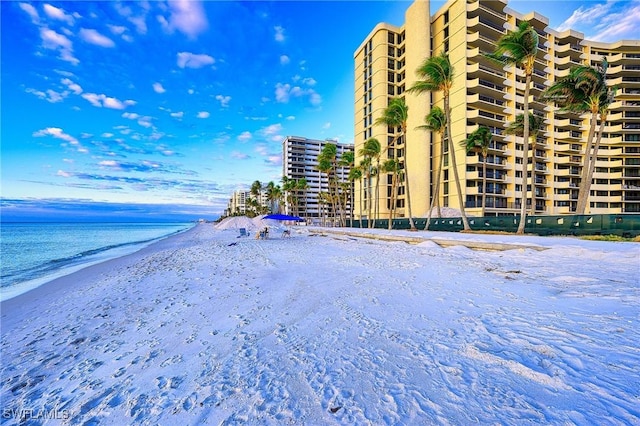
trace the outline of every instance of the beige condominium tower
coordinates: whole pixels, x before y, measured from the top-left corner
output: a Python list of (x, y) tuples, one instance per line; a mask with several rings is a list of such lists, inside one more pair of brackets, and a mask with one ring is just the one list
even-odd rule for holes
[[(355, 140), (356, 166), (364, 159), (359, 153), (368, 138), (376, 138), (382, 147), (380, 161), (395, 157), (405, 169), (411, 193), (412, 216), (426, 218), (434, 185), (435, 170), (444, 154), (439, 201), (441, 206), (458, 208), (459, 198), (454, 181), (450, 153), (441, 151), (440, 135), (419, 129), (432, 106), (444, 106), (440, 93), (415, 94), (406, 92), (417, 80), (415, 72), (425, 58), (447, 52), (455, 72), (451, 95), (452, 133), (464, 204), (468, 215), (480, 215), (482, 190), (482, 157), (477, 154), (467, 154), (460, 142), (481, 125), (491, 129), (492, 140), (487, 159), (486, 215), (511, 215), (519, 212), (523, 189), (519, 181), (523, 172), (532, 177), (527, 196), (531, 203), (527, 210), (536, 214), (566, 214), (575, 210), (588, 130), (591, 115), (559, 112), (556, 106), (541, 102), (540, 97), (545, 89), (578, 65), (600, 65), (605, 57), (609, 64), (607, 75), (608, 84), (617, 87), (617, 95), (610, 107), (599, 151), (586, 213), (640, 213), (640, 40), (626, 40), (610, 43), (586, 40), (583, 34), (571, 30), (557, 31), (548, 26), (548, 19), (534, 12), (523, 14), (511, 9), (505, 1), (450, 0), (432, 15), (427, 0), (416, 0), (406, 11), (404, 25), (400, 27), (379, 23), (355, 51)], [(485, 54), (493, 52), (497, 40), (508, 31), (515, 29), (521, 21), (528, 21), (539, 33), (539, 47), (531, 86), (530, 111), (543, 119), (542, 130), (530, 146), (528, 171), (523, 170), (522, 162), (523, 138), (505, 134), (504, 129), (523, 109), (525, 79), (523, 71), (513, 66), (503, 67), (487, 59)], [(375, 193), (375, 177), (355, 182), (355, 217), (368, 215), (368, 203), (378, 204), (378, 218), (387, 218), (392, 178), (384, 172), (379, 175), (378, 196), (367, 197), (369, 184)], [(374, 124), (393, 97), (403, 97), (408, 107), (407, 134), (404, 144), (388, 147), (397, 129)], [(406, 185), (404, 181), (397, 190), (396, 217), (407, 217)], [(358, 194), (361, 190), (364, 195), (361, 207)]]

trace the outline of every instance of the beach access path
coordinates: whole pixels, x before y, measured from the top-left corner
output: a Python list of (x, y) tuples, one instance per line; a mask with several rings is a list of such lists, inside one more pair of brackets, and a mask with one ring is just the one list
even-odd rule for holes
[[(509, 250), (472, 250), (462, 244), (445, 247), (427, 239), (422, 242), (383, 241), (350, 234), (321, 233), (316, 229), (294, 228), (291, 238), (239, 238), (236, 230), (216, 231), (211, 224), (201, 224), (130, 255), (98, 264), (1, 303), (2, 356), (0, 397), (4, 424), (18, 424), (28, 416), (50, 417), (46, 424), (278, 425), (283, 424), (567, 424), (637, 424), (640, 420), (640, 352), (636, 343), (640, 340), (640, 244), (606, 243), (564, 238), (522, 237), (426, 233), (448, 241), (459, 239), (516, 244)], [(418, 235), (410, 232), (374, 230), (380, 235)]]

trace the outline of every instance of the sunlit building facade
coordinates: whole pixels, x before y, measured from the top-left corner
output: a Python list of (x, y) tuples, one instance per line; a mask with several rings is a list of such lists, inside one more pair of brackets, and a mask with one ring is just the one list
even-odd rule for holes
[[(388, 158), (397, 158), (405, 169), (407, 177), (397, 190), (397, 217), (407, 217), (406, 186), (409, 182), (413, 217), (426, 217), (434, 184), (436, 167), (444, 155), (439, 205), (458, 208), (460, 196), (469, 215), (479, 215), (481, 210), (482, 184), (482, 157), (477, 154), (467, 154), (460, 142), (481, 125), (491, 129), (493, 139), (487, 160), (486, 215), (508, 215), (518, 213), (523, 190), (527, 191), (529, 211), (538, 214), (566, 214), (575, 209), (591, 114), (580, 115), (559, 112), (557, 107), (540, 101), (542, 92), (576, 65), (599, 65), (605, 57), (608, 62), (607, 83), (617, 87), (617, 95), (610, 109), (598, 155), (587, 209), (587, 213), (640, 213), (640, 40), (607, 43), (585, 40), (583, 34), (570, 30), (558, 32), (548, 26), (548, 19), (534, 12), (524, 15), (509, 8), (506, 1), (451, 0), (431, 15), (428, 1), (417, 0), (407, 9), (404, 26), (398, 27), (383, 23), (377, 25), (354, 53), (355, 69), (355, 165), (363, 159), (358, 153), (368, 138), (375, 137), (382, 146), (381, 163)], [(525, 82), (524, 72), (515, 67), (501, 67), (484, 56), (494, 50), (496, 41), (509, 30), (514, 30), (521, 21), (529, 21), (539, 34), (539, 46), (531, 88), (529, 110), (543, 119), (543, 128), (530, 146), (528, 168), (524, 171), (521, 160), (523, 147), (523, 138), (504, 134), (504, 129), (523, 109)], [(447, 51), (455, 71), (451, 97), (452, 133), (462, 194), (456, 191), (450, 153), (441, 147), (440, 135), (419, 129), (432, 105), (444, 106), (441, 93), (411, 94), (406, 92), (416, 81), (415, 71), (425, 58)], [(399, 130), (374, 124), (392, 97), (404, 97), (409, 109), (406, 142), (388, 150), (388, 145)], [(365, 218), (369, 203), (378, 201), (379, 218), (386, 218), (389, 206), (391, 177), (381, 173), (378, 196), (367, 199), (367, 186), (375, 183), (364, 180), (355, 183), (355, 192), (364, 194), (362, 209)], [(522, 188), (520, 182), (523, 172), (532, 178), (529, 188)], [(355, 217), (361, 209), (356, 195)]]

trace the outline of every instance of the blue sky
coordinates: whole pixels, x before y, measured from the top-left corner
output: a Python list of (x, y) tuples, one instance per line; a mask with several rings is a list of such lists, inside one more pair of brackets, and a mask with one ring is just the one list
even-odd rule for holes
[[(288, 135), (353, 142), (353, 52), (378, 21), (401, 25), (409, 2), (393, 1), (318, 2), (142, 1), (1, 2), (2, 168), (2, 220), (28, 219), (50, 215), (90, 214), (94, 211), (132, 211), (172, 217), (218, 217), (233, 190), (247, 188), (254, 180), (278, 182), (281, 176), (281, 142)], [(639, 38), (640, 1), (597, 2), (513, 1), (508, 6), (520, 12), (535, 10), (550, 18), (551, 27), (569, 26), (601, 41)], [(431, 2), (432, 14), (445, 2)]]

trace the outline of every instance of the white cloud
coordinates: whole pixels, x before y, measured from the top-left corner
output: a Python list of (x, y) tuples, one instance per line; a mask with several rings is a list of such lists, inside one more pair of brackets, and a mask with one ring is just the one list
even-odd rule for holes
[(113, 34), (117, 35), (121, 35), (125, 32), (127, 28), (123, 26), (120, 26), (109, 24), (107, 26)]
[(316, 92), (312, 90), (310, 90), (309, 93), (309, 102), (314, 106), (318, 106), (321, 104), (322, 100), (321, 96)]
[(273, 124), (266, 127), (261, 130), (261, 132), (265, 135), (273, 135), (279, 132), (281, 132), (282, 128), (282, 124), (276, 123), (278, 124)]
[(320, 105), (322, 101), (321, 97), (315, 90), (308, 88), (303, 89), (299, 86), (292, 86), (287, 83), (277, 83), (275, 90), (275, 97), (277, 102), (282, 103), (288, 103), (292, 97), (307, 97), (311, 105), (316, 106)]
[(31, 17), (31, 21), (35, 24), (39, 24), (39, 16), (37, 11), (31, 4), (25, 3), (19, 3), (19, 7)]
[(47, 100), (52, 103), (55, 103), (60, 102), (65, 99), (68, 93), (68, 92), (64, 91), (66, 92), (59, 93), (53, 90), (49, 89), (47, 91), (48, 98)]
[(281, 55), (280, 57), (280, 61), (281, 65), (285, 65), (289, 63), (290, 63), (290, 58), (286, 55)]
[(214, 98), (219, 101), (222, 107), (228, 107), (229, 101), (230, 103), (231, 97), (229, 96), (218, 95)]
[(74, 21), (73, 16), (66, 14), (64, 10), (53, 6), (48, 4), (44, 4), (43, 9), (46, 15), (51, 18), (54, 19), (66, 22), (69, 25), (73, 25)]
[(329, 122), (325, 123), (322, 127), (324, 129), (329, 129), (331, 127), (331, 123)]
[(148, 2), (141, 2), (129, 3), (132, 5), (140, 6), (140, 14), (134, 14), (134, 13), (130, 6), (126, 6), (121, 2), (113, 2), (115, 8), (117, 12), (135, 26), (136, 30), (139, 34), (147, 34), (146, 16), (150, 7)]
[(252, 137), (251, 133), (248, 131), (244, 131), (239, 135), (237, 139), (242, 142), (245, 142), (251, 139)]
[(69, 92), (67, 91), (60, 93), (53, 90), (49, 89), (45, 92), (30, 88), (26, 88), (25, 91), (34, 95), (41, 99), (45, 100), (51, 103), (56, 103), (62, 101), (67, 96)]
[(88, 101), (94, 106), (99, 107), (104, 107), (114, 109), (124, 109), (128, 106), (134, 105), (137, 103), (132, 100), (121, 101), (116, 98), (110, 97), (103, 94), (87, 93), (83, 93), (81, 96)]
[(287, 115), (286, 120), (292, 121), (293, 120), (295, 120), (295, 116), (288, 116)]
[(242, 160), (249, 159), (250, 157), (249, 155), (236, 151), (232, 151), (230, 155), (231, 155), (232, 158)]
[(62, 170), (58, 170), (58, 173), (57, 171), (56, 175), (61, 177), (68, 178), (73, 176), (73, 174)]
[(289, 100), (289, 93), (292, 87), (288, 84), (277, 83), (276, 85), (275, 96), (277, 102), (282, 103), (287, 103)]
[(170, 113), (171, 116), (175, 118), (182, 118), (184, 114), (184, 112), (180, 111), (181, 112), (176, 112)]
[(284, 31), (285, 31), (283, 27), (279, 26), (275, 26), (274, 28), (275, 34), (274, 39), (279, 42), (283, 42), (285, 40)]
[(309, 86), (315, 86), (316, 82), (316, 80), (312, 78), (305, 78), (302, 80), (303, 84), (305, 84)]
[(195, 54), (188, 52), (179, 52), (177, 55), (177, 65), (181, 68), (200, 68), (204, 66), (214, 64), (216, 59), (208, 55), (204, 54)]
[(166, 91), (163, 87), (161, 83), (156, 82), (154, 83), (153, 84), (153, 88), (156, 93), (163, 93)]
[(43, 42), (43, 47), (52, 50), (58, 50), (60, 53), (60, 59), (64, 60), (73, 64), (79, 63), (79, 60), (73, 56), (73, 46), (71, 41), (64, 35), (56, 32), (48, 28), (44, 27), (40, 29), (40, 35)]
[(191, 95), (195, 93), (196, 92), (192, 89), (188, 89), (187, 93), (188, 91), (188, 95), (189, 94)]
[(198, 112), (197, 117), (200, 118), (208, 118), (210, 115), (210, 113), (205, 111), (200, 111), (202, 112)]
[(588, 8), (582, 6), (573, 12), (573, 14), (563, 23), (556, 29), (559, 31), (563, 31), (569, 29), (577, 29), (585, 25), (589, 25), (600, 20), (603, 16), (607, 14), (611, 6), (611, 3), (606, 3), (604, 4), (597, 4)]
[(265, 163), (270, 166), (282, 166), (282, 156), (280, 155), (270, 155), (265, 159)]
[(67, 88), (75, 94), (78, 95), (82, 93), (83, 91), (82, 87), (74, 82), (68, 78), (66, 78), (61, 80), (62, 83), (67, 86)]
[(96, 31), (97, 30), (91, 29), (81, 28), (79, 32), (79, 36), (86, 42), (92, 44), (103, 47), (107, 47), (107, 48), (116, 46), (112, 40)]
[(134, 113), (126, 112), (122, 114), (122, 117), (125, 118), (133, 120), (140, 118), (140, 115), (136, 113)]
[(171, 13), (168, 23), (165, 19), (166, 24), (166, 28), (172, 31), (176, 29), (180, 31), (192, 39), (196, 38), (197, 36), (208, 28), (208, 23), (204, 9), (201, 2), (190, 0), (169, 0), (169, 5)]
[(266, 139), (270, 141), (277, 142), (281, 142), (285, 137), (280, 134), (282, 130), (282, 125), (279, 123), (273, 124), (261, 129), (260, 134)]
[(602, 19), (593, 30), (598, 31), (593, 35), (588, 35), (587, 38), (600, 41), (611, 42), (627, 39), (638, 39), (638, 28), (640, 28), (640, 2), (636, 1), (634, 2), (618, 2), (615, 4), (625, 6), (619, 12), (610, 14)]
[(36, 137), (51, 136), (68, 142), (72, 145), (77, 145), (79, 144), (78, 140), (74, 137), (68, 134), (63, 132), (62, 128), (51, 127), (47, 127), (49, 128), (42, 129), (33, 133), (33, 136)]
[(136, 122), (141, 126), (147, 128), (151, 128), (153, 125), (151, 121), (152, 119), (152, 117), (147, 116), (143, 116)]

